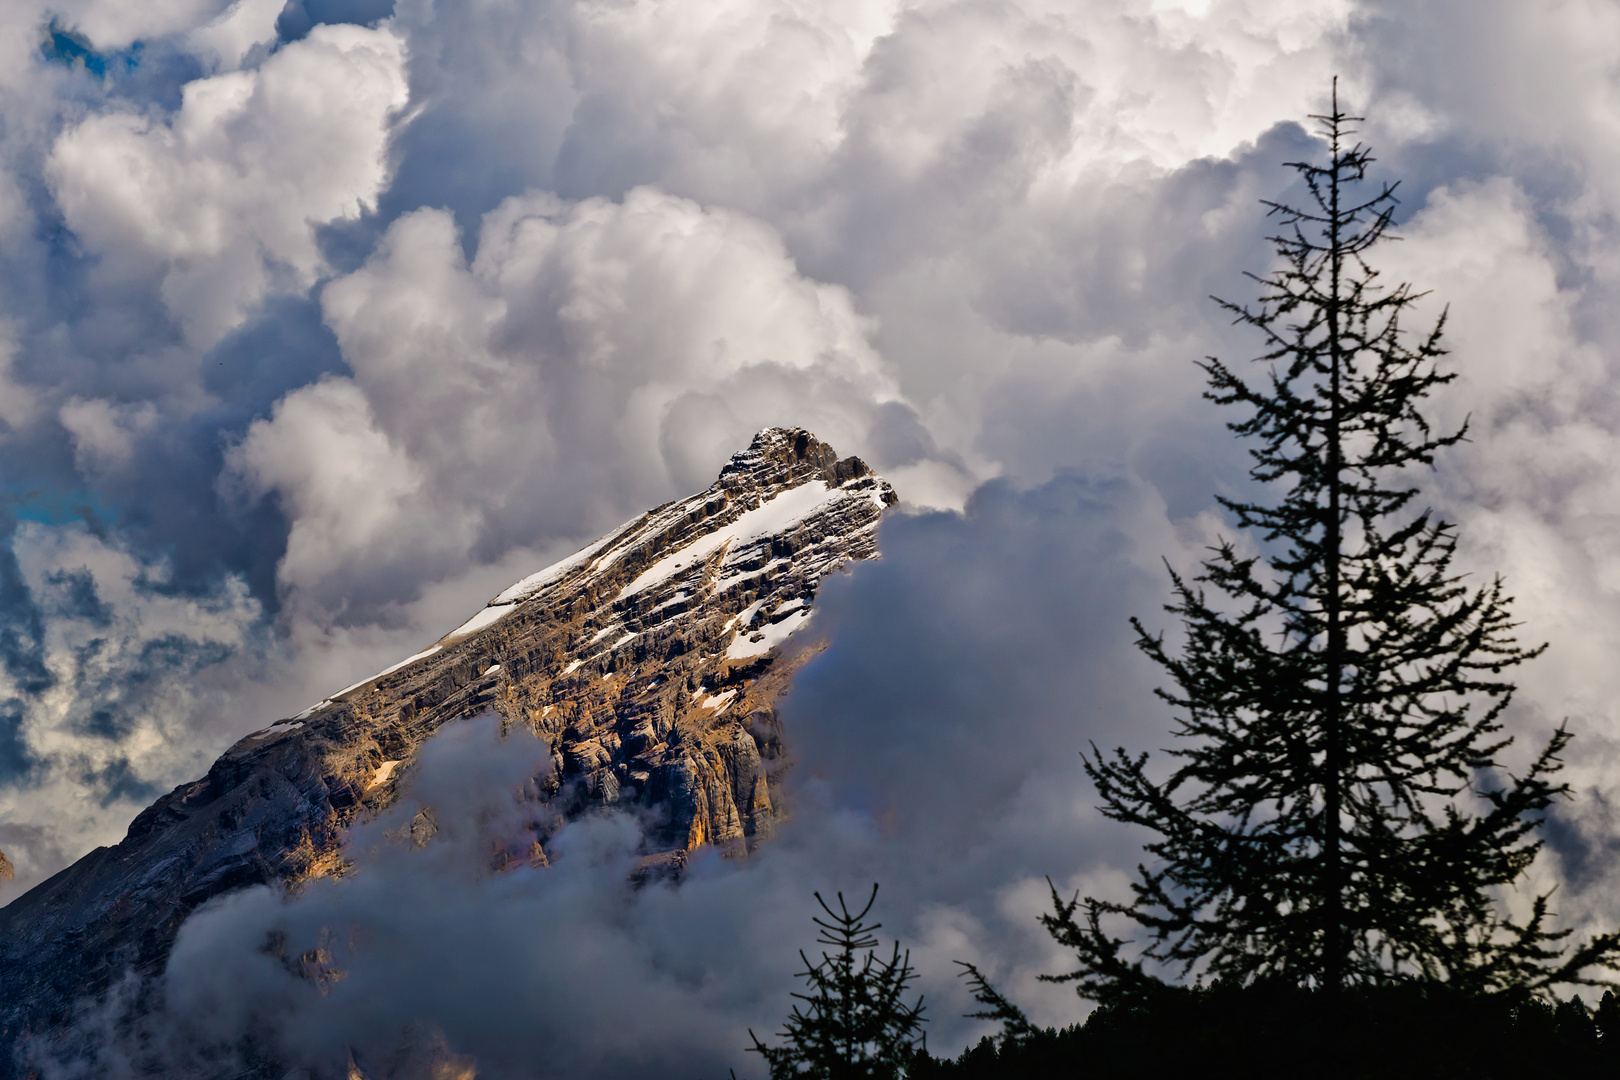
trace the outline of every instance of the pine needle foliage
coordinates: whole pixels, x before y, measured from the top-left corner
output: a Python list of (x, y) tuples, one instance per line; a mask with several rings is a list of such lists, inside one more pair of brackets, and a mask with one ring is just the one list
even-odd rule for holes
[[(1519, 776), (1500, 763), (1511, 741), (1500, 722), (1516, 688), (1506, 673), (1543, 651), (1517, 644), (1502, 580), (1474, 585), (1454, 567), (1457, 529), (1418, 504), (1412, 475), (1465, 437), (1467, 426), (1437, 433), (1419, 408), (1424, 398), (1456, 376), (1439, 368), (1445, 316), (1415, 340), (1402, 323), (1420, 296), (1409, 284), (1385, 285), (1367, 257), (1388, 236), (1397, 202), (1394, 184), (1361, 194), (1373, 154), (1352, 137), (1356, 120), (1340, 110), (1335, 86), (1331, 113), (1314, 117), (1329, 151), (1327, 163), (1290, 162), (1310, 196), (1303, 208), (1268, 201), (1278, 268), (1261, 278), (1255, 305), (1215, 301), (1265, 341), (1258, 380), (1207, 358), (1208, 399), (1247, 414), (1227, 427), (1251, 445), (1251, 478), (1276, 497), (1268, 502), (1216, 497), (1254, 546), (1222, 541), (1191, 579), (1171, 569), (1172, 604), (1186, 634), (1179, 652), (1134, 619), (1139, 647), (1167, 672), (1172, 686), (1157, 692), (1176, 711), (1174, 769), (1156, 780), (1146, 754), (1090, 752), (1084, 763), (1108, 817), (1150, 829), (1154, 868), (1139, 867), (1129, 904), (1053, 897), (1044, 925), (1079, 957), (1076, 971), (1051, 977), (1102, 1003), (1153, 996), (1163, 969), (1241, 985), (1261, 983), (1326, 988), (1434, 980), (1471, 994), (1607, 981), (1587, 974), (1620, 955), (1620, 937), (1602, 935), (1575, 949), (1552, 923), (1551, 894), (1536, 895), (1522, 919), (1503, 913), (1499, 895), (1521, 878), (1542, 845), (1535, 831), (1549, 805), (1570, 790), (1555, 778), (1571, 734), (1561, 726)], [(1125, 915), (1147, 933), (1134, 950), (1103, 928), (1110, 915)]]
[(1000, 1046), (1015, 1045), (1032, 1037), (1038, 1031), (1019, 1007), (995, 988), (975, 965), (962, 961), (954, 961), (961, 969), (958, 976), (967, 979), (969, 988), (975, 1000), (981, 1007), (979, 1011), (963, 1015), (967, 1018), (993, 1021), (1002, 1024), (1001, 1034), (994, 1042)]
[(897, 941), (886, 961), (875, 951), (879, 941), (872, 935), (882, 924), (865, 922), (875, 902), (878, 888), (876, 883), (865, 907), (852, 913), (840, 891), (836, 911), (818, 893), (813, 894), (826, 916), (812, 919), (821, 930), (817, 942), (830, 947), (814, 965), (800, 952), (805, 968), (797, 977), (804, 979), (810, 992), (793, 994), (802, 1004), (795, 1004), (779, 1035), (784, 1044), (774, 1047), (765, 1044), (750, 1030), (752, 1048), (768, 1062), (770, 1080), (893, 1080), (903, 1076), (916, 1055), (924, 1049), (922, 996), (908, 1006), (904, 998), (917, 976)]

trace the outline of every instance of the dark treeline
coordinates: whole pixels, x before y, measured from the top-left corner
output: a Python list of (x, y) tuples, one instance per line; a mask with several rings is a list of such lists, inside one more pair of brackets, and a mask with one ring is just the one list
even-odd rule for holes
[(1204, 989), (1172, 988), (1148, 1006), (1099, 1008), (1083, 1023), (1060, 1029), (1037, 1029), (1018, 1039), (985, 1038), (953, 1060), (918, 1054), (905, 1074), (909, 1080), (1032, 1080), (1064, 1077), (1091, 1080), (1224, 1077), (1353, 1080), (1486, 1080), (1524, 1076), (1591, 1077), (1620, 1076), (1620, 1003), (1607, 991), (1595, 1013), (1575, 997), (1555, 1004), (1534, 995), (1474, 995), (1408, 986), (1343, 991), (1332, 1010), (1324, 1009), (1320, 992), (1289, 987), (1217, 987)]

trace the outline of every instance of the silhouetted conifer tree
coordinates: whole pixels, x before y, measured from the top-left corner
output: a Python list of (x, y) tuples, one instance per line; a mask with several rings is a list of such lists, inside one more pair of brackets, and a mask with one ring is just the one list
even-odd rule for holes
[[(1206, 398), (1246, 411), (1229, 429), (1252, 443), (1252, 479), (1277, 493), (1271, 501), (1218, 500), (1257, 543), (1258, 555), (1224, 540), (1190, 580), (1171, 570), (1175, 603), (1187, 640), (1178, 652), (1134, 619), (1139, 645), (1172, 679), (1159, 695), (1178, 710), (1173, 772), (1155, 779), (1145, 755), (1089, 753), (1085, 764), (1108, 817), (1151, 829), (1155, 869), (1139, 868), (1130, 904), (1054, 899), (1047, 929), (1078, 953), (1078, 969), (1049, 979), (1072, 982), (1085, 997), (1116, 1002), (1163, 985), (1143, 960), (1244, 985), (1265, 980), (1325, 989), (1425, 978), (1470, 992), (1595, 982), (1584, 973), (1620, 954), (1620, 940), (1611, 934), (1574, 949), (1550, 923), (1549, 894), (1537, 896), (1521, 921), (1504, 913), (1491, 894), (1519, 879), (1541, 846), (1534, 832), (1547, 806), (1569, 788), (1553, 779), (1570, 736), (1562, 726), (1519, 776), (1504, 770), (1501, 718), (1515, 687), (1504, 673), (1542, 651), (1517, 645), (1501, 580), (1472, 587), (1454, 567), (1455, 526), (1416, 506), (1412, 474), (1467, 431), (1435, 432), (1419, 409), (1426, 395), (1456, 377), (1437, 368), (1445, 317), (1415, 341), (1401, 324), (1419, 295), (1407, 284), (1385, 287), (1367, 255), (1387, 234), (1397, 202), (1393, 185), (1357, 195), (1372, 159), (1339, 107), (1335, 88), (1332, 111), (1319, 120), (1328, 163), (1292, 162), (1310, 196), (1304, 207), (1266, 203), (1281, 228), (1271, 239), (1282, 265), (1262, 278), (1255, 306), (1216, 301), (1265, 341), (1264, 374), (1252, 381), (1210, 357)], [(1127, 916), (1147, 934), (1134, 954), (1102, 926), (1109, 913)]]
[(1620, 1001), (1611, 990), (1606, 990), (1603, 995), (1593, 1017), (1595, 1027), (1601, 1044), (1611, 1061), (1620, 1061)]
[(995, 1021), (1002, 1025), (1002, 1032), (993, 1042), (1003, 1047), (1017, 1045), (1026, 1041), (1038, 1031), (1019, 1007), (999, 992), (973, 964), (961, 961), (954, 962), (963, 969), (958, 976), (966, 978), (975, 1001), (982, 1007), (978, 1012), (964, 1014), (966, 1018)]
[(872, 933), (882, 925), (864, 923), (878, 892), (876, 883), (867, 904), (857, 914), (851, 912), (839, 892), (837, 912), (817, 893), (813, 895), (827, 916), (813, 918), (821, 933), (817, 940), (835, 951), (823, 953), (821, 963), (812, 965), (802, 950), (800, 954), (806, 968), (798, 976), (806, 981), (811, 992), (792, 995), (805, 1004), (795, 1005), (780, 1034), (785, 1044), (775, 1047), (764, 1045), (750, 1029), (751, 1049), (766, 1059), (771, 1080), (808, 1077), (817, 1080), (892, 1080), (902, 1075), (924, 1043), (922, 1029), (924, 1011), (921, 996), (910, 1006), (903, 999), (916, 975), (897, 942), (889, 959), (881, 960), (875, 950), (878, 943)]

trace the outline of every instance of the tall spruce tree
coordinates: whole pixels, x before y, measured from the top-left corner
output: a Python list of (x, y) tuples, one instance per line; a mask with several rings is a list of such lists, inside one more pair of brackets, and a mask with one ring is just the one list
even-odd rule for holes
[[(1472, 993), (1599, 981), (1587, 973), (1620, 955), (1620, 937), (1603, 935), (1576, 949), (1552, 923), (1548, 893), (1534, 897), (1522, 919), (1505, 914), (1498, 894), (1521, 877), (1542, 846), (1534, 831), (1548, 806), (1569, 789), (1554, 779), (1570, 735), (1562, 726), (1518, 776), (1505, 769), (1502, 717), (1515, 688), (1505, 673), (1542, 651), (1517, 644), (1501, 579), (1475, 586), (1453, 567), (1457, 530), (1415, 502), (1414, 475), (1467, 431), (1436, 432), (1419, 409), (1426, 395), (1456, 377), (1438, 368), (1444, 317), (1415, 341), (1401, 324), (1419, 295), (1407, 284), (1384, 286), (1367, 253), (1388, 235), (1397, 201), (1393, 184), (1358, 195), (1372, 157), (1339, 107), (1335, 85), (1331, 113), (1319, 116), (1328, 162), (1291, 162), (1310, 197), (1302, 208), (1268, 201), (1279, 268), (1261, 278), (1254, 306), (1216, 301), (1265, 341), (1263, 376), (1252, 380), (1210, 357), (1206, 398), (1245, 411), (1228, 428), (1251, 443), (1252, 479), (1276, 495), (1269, 501), (1217, 500), (1255, 542), (1253, 554), (1223, 540), (1192, 579), (1170, 572), (1186, 643), (1176, 651), (1134, 619), (1140, 648), (1167, 672), (1174, 687), (1157, 691), (1176, 711), (1174, 768), (1156, 780), (1144, 754), (1090, 752), (1084, 764), (1108, 817), (1149, 828), (1154, 868), (1139, 867), (1130, 904), (1053, 897), (1047, 928), (1078, 954), (1078, 969), (1050, 979), (1074, 982), (1082, 996), (1110, 1003), (1162, 984), (1154, 970), (1330, 989), (1423, 979)], [(1147, 932), (1134, 953), (1103, 928), (1109, 913), (1127, 916)]]

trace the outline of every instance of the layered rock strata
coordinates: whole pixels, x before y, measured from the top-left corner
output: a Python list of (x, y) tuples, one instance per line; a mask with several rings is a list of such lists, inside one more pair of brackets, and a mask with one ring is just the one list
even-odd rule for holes
[[(184, 917), (212, 896), (262, 882), (288, 886), (343, 871), (346, 827), (393, 804), (409, 777), (420, 746), (445, 724), (493, 709), (505, 723), (528, 726), (551, 746), (554, 771), (541, 782), (555, 821), (603, 807), (636, 806), (648, 823), (644, 873), (677, 870), (689, 849), (715, 844), (742, 855), (769, 832), (779, 813), (772, 779), (784, 760), (774, 705), (805, 650), (786, 650), (788, 638), (807, 624), (820, 581), (850, 561), (874, 556), (876, 523), (896, 493), (857, 458), (842, 458), (802, 429), (767, 429), (728, 463), (710, 489), (636, 517), (580, 552), (515, 584), (430, 648), (307, 709), (239, 740), (200, 780), (180, 786), (137, 816), (120, 844), (97, 850), (0, 910), (0, 1056), (4, 1076), (18, 1035), (63, 1024), (74, 1001), (96, 994), (127, 970), (159, 971)], [(540, 834), (527, 856), (544, 861), (546, 835)], [(411, 825), (431, 833), (431, 815)]]

